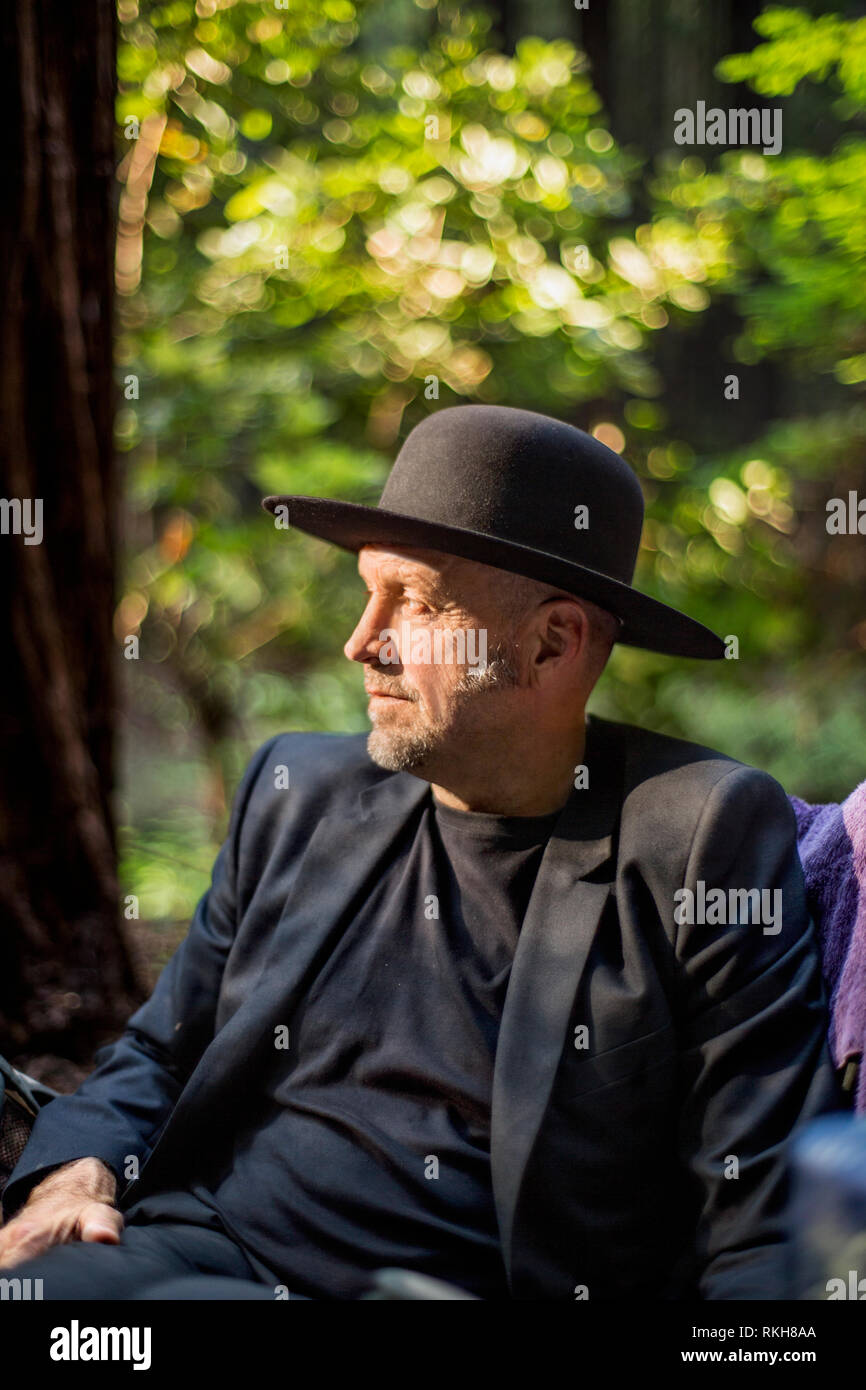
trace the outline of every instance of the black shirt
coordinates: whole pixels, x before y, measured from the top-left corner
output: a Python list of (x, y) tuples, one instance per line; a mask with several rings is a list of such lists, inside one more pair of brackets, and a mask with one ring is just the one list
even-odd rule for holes
[[(291, 1289), (314, 1298), (353, 1298), (368, 1287), (370, 1270), (397, 1265), (452, 1282), (486, 1299), (508, 1297), (490, 1178), (490, 1109), (494, 1056), (514, 949), (543, 850), (559, 814), (531, 818), (465, 813), (438, 804), (430, 792), (384, 874), (350, 924), (288, 1022), (290, 1046), (276, 1053), (255, 1102), (209, 1178), (191, 1189), (209, 1225), (215, 1216), (252, 1257)], [(143, 1201), (149, 1215), (161, 1211), (159, 1193)]]

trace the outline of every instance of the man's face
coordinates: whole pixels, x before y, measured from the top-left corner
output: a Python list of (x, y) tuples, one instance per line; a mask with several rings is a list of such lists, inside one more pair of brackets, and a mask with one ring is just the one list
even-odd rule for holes
[(368, 710), (373, 729), (367, 744), (372, 759), (385, 768), (441, 774), (473, 744), (498, 736), (501, 726), (514, 716), (507, 704), (517, 685), (517, 673), (495, 597), (496, 570), (438, 552), (365, 546), (359, 554), (359, 571), (368, 589), (368, 602), (359, 623), (343, 650), (348, 658), (365, 664), (365, 687), (370, 695)]

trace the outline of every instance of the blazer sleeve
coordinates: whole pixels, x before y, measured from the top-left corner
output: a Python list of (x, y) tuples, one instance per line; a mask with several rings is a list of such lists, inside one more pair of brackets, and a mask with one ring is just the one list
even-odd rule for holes
[(95, 1052), (94, 1069), (72, 1094), (54, 1097), (37, 1113), (29, 1140), (3, 1191), (2, 1212), (5, 1221), (23, 1204), (31, 1188), (55, 1167), (82, 1157), (99, 1157), (114, 1171), (120, 1189), (124, 1184), (124, 1168), (132, 1155), (144, 1163), (188, 1078), (214, 1034), (216, 1010), (225, 964), (236, 930), (236, 893), (239, 848), (245, 814), (256, 780), (277, 737), (265, 743), (249, 763), (234, 798), (227, 835), (214, 863), (210, 888), (199, 901), (186, 936), (164, 968), (150, 998), (130, 1018), (121, 1037)]
[(793, 810), (781, 786), (765, 772), (741, 764), (716, 783), (703, 808), (688, 858), (683, 887), (695, 893), (721, 887), (729, 904), (731, 889), (758, 889), (762, 895), (761, 920), (755, 921), (757, 903), (727, 912), (727, 925), (685, 922), (677, 927), (676, 948), (681, 1038), (679, 1152), (688, 1173), (693, 1206), (698, 1294), (708, 1300), (786, 1299), (789, 1145), (792, 1134), (816, 1115), (845, 1106), (827, 1043), (829, 1021), (818, 941), (806, 902)]

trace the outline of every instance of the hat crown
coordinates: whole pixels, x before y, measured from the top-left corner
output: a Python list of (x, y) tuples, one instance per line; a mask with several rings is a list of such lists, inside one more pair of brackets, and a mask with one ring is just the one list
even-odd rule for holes
[(378, 506), (420, 520), (474, 531), (548, 553), (630, 585), (637, 559), (644, 514), (643, 494), (637, 476), (621, 457), (598, 440), (571, 425), (531, 411), (502, 406), (469, 405), (443, 408), (412, 429), (398, 453)]

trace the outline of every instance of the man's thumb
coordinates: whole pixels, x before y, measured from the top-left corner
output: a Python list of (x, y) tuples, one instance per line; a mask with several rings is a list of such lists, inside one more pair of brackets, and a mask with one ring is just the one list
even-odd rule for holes
[(110, 1243), (119, 1243), (124, 1221), (120, 1213), (102, 1203), (92, 1203), (87, 1206), (79, 1221), (80, 1239), (84, 1241)]

